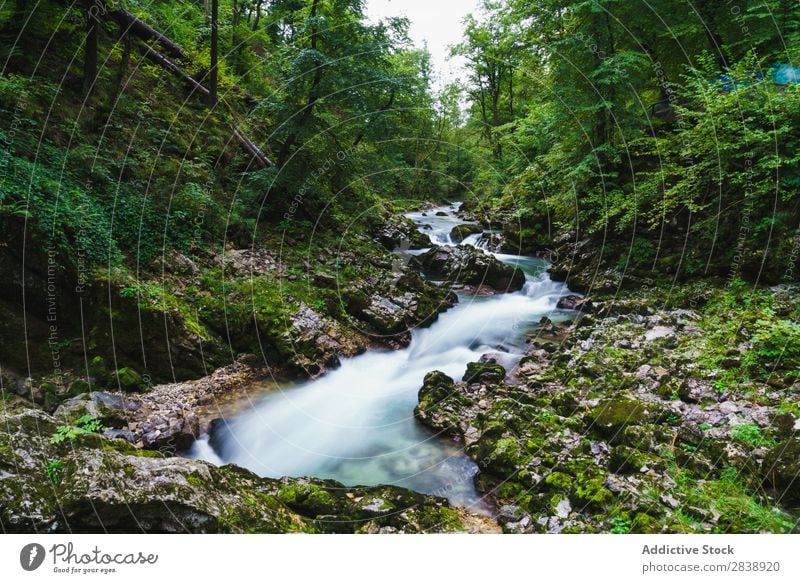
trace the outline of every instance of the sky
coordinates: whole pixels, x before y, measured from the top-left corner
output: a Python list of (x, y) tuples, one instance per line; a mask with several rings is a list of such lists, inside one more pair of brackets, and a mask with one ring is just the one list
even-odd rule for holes
[(410, 21), (410, 38), (421, 48), (426, 40), (437, 76), (441, 76), (438, 85), (457, 79), (463, 68), (463, 58), (449, 58), (449, 46), (461, 42), (463, 29), (462, 22), (467, 14), (477, 12), (479, 0), (366, 0), (366, 13), (373, 22), (389, 16), (406, 16)]

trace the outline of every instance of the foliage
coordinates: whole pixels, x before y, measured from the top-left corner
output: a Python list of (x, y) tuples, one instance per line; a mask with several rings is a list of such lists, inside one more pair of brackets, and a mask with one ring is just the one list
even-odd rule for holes
[(50, 442), (55, 445), (67, 442), (71, 442), (82, 435), (90, 433), (102, 433), (107, 429), (100, 420), (91, 415), (84, 415), (76, 420), (70, 425), (62, 425), (57, 427), (55, 432), (51, 437)]
[(62, 482), (62, 474), (65, 467), (65, 463), (62, 459), (56, 458), (48, 461), (45, 467), (45, 472), (51, 483), (57, 486)]
[(731, 435), (736, 439), (751, 446), (756, 447), (767, 445), (774, 445), (774, 442), (764, 436), (759, 426), (753, 423), (743, 423), (735, 426), (731, 432)]
[(467, 86), (470, 108), (465, 131), (477, 162), (469, 177), (480, 205), (495, 209), (504, 219), (521, 218), (528, 227), (546, 221), (560, 228), (635, 245), (628, 258), (624, 244), (610, 251), (612, 261), (621, 267), (681, 269), (684, 276), (713, 275), (779, 281), (797, 258), (792, 252), (799, 214), (800, 85), (779, 86), (772, 81), (773, 64), (796, 60), (800, 16), (788, 0), (743, 1), (741, 17), (733, 18), (704, 3), (689, 11), (680, 0), (667, 0), (643, 8), (641, 2), (613, 0), (549, 0), (538, 2), (484, 0), (479, 14), (467, 20), (465, 40), (455, 51), (468, 59), (470, 75)]

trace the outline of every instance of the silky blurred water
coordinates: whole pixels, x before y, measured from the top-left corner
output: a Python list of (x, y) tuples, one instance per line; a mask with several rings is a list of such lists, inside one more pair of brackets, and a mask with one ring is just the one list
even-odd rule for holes
[[(557, 317), (556, 302), (569, 291), (563, 284), (548, 280), (545, 262), (536, 258), (498, 255), (501, 260), (517, 265), (526, 272), (527, 282), (519, 292), (483, 297), (462, 296), (459, 303), (442, 315), (428, 328), (414, 330), (409, 347), (394, 351), (371, 350), (362, 355), (343, 361), (341, 367), (318, 379), (286, 387), (270, 393), (250, 409), (215, 425), (212, 435), (195, 443), (188, 456), (216, 463), (235, 463), (266, 477), (311, 476), (335, 479), (347, 485), (392, 484), (446, 497), (454, 504), (481, 510), (483, 506), (471, 480), (478, 469), (453, 440), (435, 434), (416, 421), (412, 413), (425, 374), (436, 369), (458, 380), (463, 376), (467, 363), (475, 361), (489, 351), (507, 368), (515, 366), (523, 352), (526, 334), (543, 316)], [(455, 206), (409, 214), (436, 245), (450, 244), (449, 231), (461, 221), (454, 216)], [(439, 210), (449, 213), (444, 217), (434, 215)]]

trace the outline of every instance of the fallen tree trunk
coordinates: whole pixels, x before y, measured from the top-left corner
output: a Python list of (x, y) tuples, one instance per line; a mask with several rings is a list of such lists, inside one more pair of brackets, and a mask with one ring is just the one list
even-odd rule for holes
[(260, 166), (265, 167), (273, 166), (272, 162), (255, 143), (244, 135), (235, 125), (232, 125), (233, 135), (242, 146), (257, 162)]
[(165, 56), (154, 51), (149, 46), (143, 48), (144, 55), (147, 59), (164, 68), (181, 78), (195, 90), (205, 96), (209, 96), (209, 90), (189, 75), (177, 64)]
[(151, 40), (156, 42), (161, 45), (166, 53), (173, 57), (184, 61), (188, 61), (188, 57), (180, 46), (146, 23), (129, 12), (121, 9), (108, 12), (108, 17), (115, 21), (132, 34), (143, 40)]

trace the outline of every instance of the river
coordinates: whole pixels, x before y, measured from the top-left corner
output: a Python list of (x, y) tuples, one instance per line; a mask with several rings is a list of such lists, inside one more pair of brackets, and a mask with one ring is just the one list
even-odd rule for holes
[[(250, 408), (216, 424), (211, 435), (197, 441), (187, 456), (217, 464), (235, 463), (266, 477), (309, 476), (335, 479), (349, 486), (391, 484), (446, 497), (454, 504), (485, 512), (486, 508), (472, 482), (478, 466), (464, 454), (461, 445), (422, 426), (412, 415), (425, 374), (437, 369), (458, 380), (464, 374), (466, 365), (490, 351), (508, 370), (516, 365), (524, 350), (527, 335), (543, 315), (557, 321), (571, 315), (556, 309), (557, 300), (570, 292), (564, 284), (551, 281), (546, 272), (546, 263), (538, 258), (495, 254), (502, 261), (520, 266), (528, 280), (521, 291), (484, 297), (460, 294), (459, 303), (440, 316), (430, 327), (414, 329), (409, 347), (393, 351), (373, 350), (343, 361), (341, 367), (317, 379), (279, 388), (254, 403)], [(456, 225), (464, 222), (455, 216), (458, 204), (409, 214), (434, 244), (452, 244), (449, 232)], [(463, 243), (481, 246), (481, 235), (471, 235)], [(439, 210), (448, 216), (435, 216)]]

